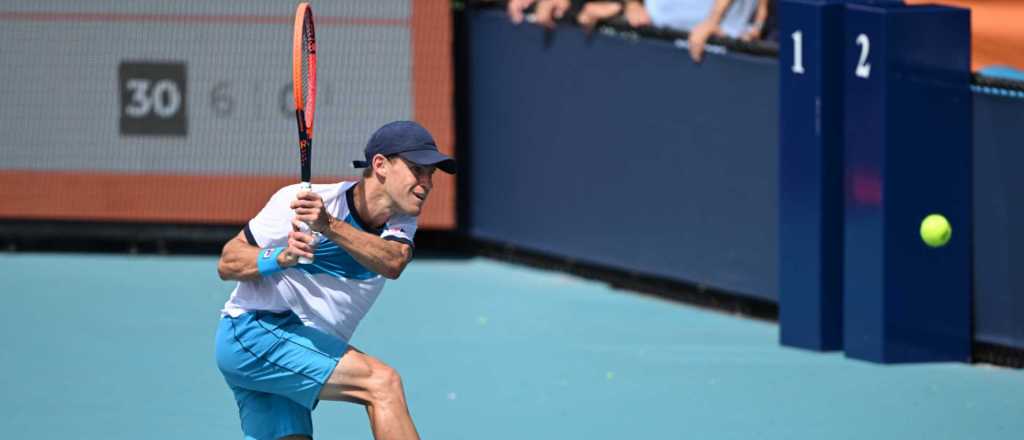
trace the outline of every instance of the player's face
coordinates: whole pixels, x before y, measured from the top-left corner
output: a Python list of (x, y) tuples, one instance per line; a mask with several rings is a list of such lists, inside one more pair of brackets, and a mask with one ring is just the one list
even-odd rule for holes
[(424, 166), (413, 163), (397, 156), (390, 160), (391, 164), (386, 183), (390, 195), (396, 206), (401, 213), (415, 216), (419, 214), (432, 188), (432, 176), (437, 169), (433, 166)]

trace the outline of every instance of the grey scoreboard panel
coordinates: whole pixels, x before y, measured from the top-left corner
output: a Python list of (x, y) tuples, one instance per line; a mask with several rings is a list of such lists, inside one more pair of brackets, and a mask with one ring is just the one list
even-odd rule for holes
[[(297, 172), (295, 120), (291, 109), (291, 18), (294, 2), (36, 1), (0, 6), (0, 52), (5, 61), (0, 64), (0, 169), (133, 172), (187, 174), (287, 175)], [(412, 70), (408, 0), (316, 3), (319, 68), (313, 175), (350, 174), (350, 161), (360, 156), (364, 143), (375, 128), (390, 120), (412, 118)]]

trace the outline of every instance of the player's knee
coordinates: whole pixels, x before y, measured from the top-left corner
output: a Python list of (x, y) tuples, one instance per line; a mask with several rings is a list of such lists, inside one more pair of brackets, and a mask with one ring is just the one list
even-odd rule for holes
[(375, 400), (379, 403), (383, 403), (397, 399), (401, 399), (402, 393), (402, 387), (401, 378), (396, 370), (389, 366), (385, 365), (374, 366), (371, 380), (372, 386), (370, 390)]
[(385, 365), (376, 369), (378, 383), (381, 390), (390, 393), (401, 390), (401, 378), (397, 371), (393, 368)]

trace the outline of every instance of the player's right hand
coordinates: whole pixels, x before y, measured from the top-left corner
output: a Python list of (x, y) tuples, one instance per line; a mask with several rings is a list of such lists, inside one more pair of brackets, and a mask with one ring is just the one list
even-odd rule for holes
[(287, 248), (279, 254), (278, 264), (283, 267), (289, 267), (295, 265), (300, 257), (314, 259), (314, 236), (308, 232), (303, 232), (301, 228), (302, 224), (299, 220), (293, 219), (292, 224), (293, 229), (289, 234)]

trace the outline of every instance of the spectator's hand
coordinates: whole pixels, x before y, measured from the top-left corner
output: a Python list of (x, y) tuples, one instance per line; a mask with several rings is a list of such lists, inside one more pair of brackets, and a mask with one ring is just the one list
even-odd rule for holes
[(630, 0), (625, 3), (624, 12), (625, 17), (630, 26), (636, 28), (650, 26), (652, 22), (649, 14), (644, 6), (640, 1)]
[(533, 4), (535, 0), (508, 0), (507, 5), (507, 12), (513, 24), (520, 24), (524, 18), (524, 12), (529, 6)]
[(577, 21), (586, 31), (591, 31), (598, 21), (612, 17), (622, 12), (622, 4), (618, 2), (604, 1), (594, 1), (585, 3), (577, 17)]
[(703, 21), (696, 26), (689, 32), (688, 44), (690, 55), (692, 60), (697, 63), (701, 62), (707, 40), (713, 35), (718, 36), (723, 35), (720, 27), (715, 23), (708, 21)]
[(757, 23), (753, 23), (748, 29), (740, 38), (742, 41), (749, 42), (754, 40), (758, 40), (761, 38), (763, 31), (763, 24)]
[(555, 28), (558, 19), (562, 18), (571, 5), (570, 0), (540, 0), (535, 10), (535, 14), (536, 22), (546, 28), (551, 29)]
[(750, 41), (761, 38), (764, 33), (764, 27), (768, 16), (769, 8), (769, 0), (758, 0), (758, 5), (753, 18), (753, 22), (745, 33), (740, 37), (744, 41)]

